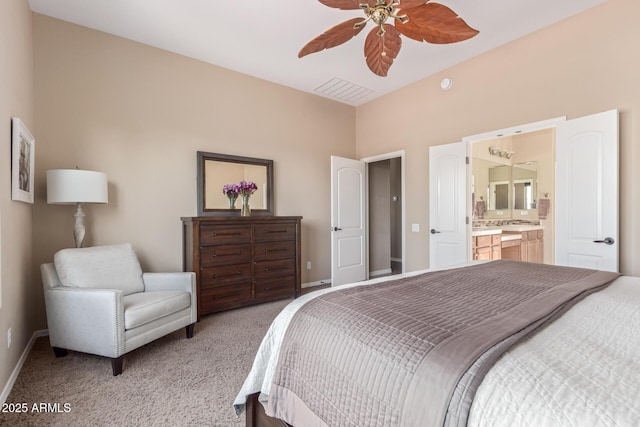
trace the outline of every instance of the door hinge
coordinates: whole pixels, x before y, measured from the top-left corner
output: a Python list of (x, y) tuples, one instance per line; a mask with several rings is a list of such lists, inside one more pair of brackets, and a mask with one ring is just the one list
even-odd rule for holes
[(470, 164), (470, 160), (469, 156), (466, 156), (466, 164), (468, 165)]
[(469, 222), (469, 218), (467, 215), (466, 219), (466, 223), (468, 226)]

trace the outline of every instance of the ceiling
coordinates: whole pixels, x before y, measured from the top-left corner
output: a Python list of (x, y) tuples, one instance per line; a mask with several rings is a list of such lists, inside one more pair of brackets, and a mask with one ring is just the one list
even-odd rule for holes
[[(315, 0), (244, 1), (188, 0), (29, 0), (30, 7), (35, 12), (143, 43), (262, 79), (357, 106), (416, 81), (423, 79), (465, 60), (602, 3), (607, 0), (440, 0), (481, 33), (469, 40), (451, 45), (433, 45), (419, 42), (403, 37), (403, 45), (387, 77), (379, 77), (368, 70), (363, 53), (365, 36), (373, 27), (372, 22), (355, 38), (337, 47), (300, 58), (296, 55), (306, 43), (334, 25), (355, 17), (364, 16), (361, 10), (342, 10), (330, 8)], [(322, 92), (327, 86), (333, 89)]]

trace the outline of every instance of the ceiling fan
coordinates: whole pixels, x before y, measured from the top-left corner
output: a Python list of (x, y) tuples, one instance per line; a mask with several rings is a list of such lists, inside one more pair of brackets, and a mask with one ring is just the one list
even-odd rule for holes
[[(441, 4), (426, 0), (319, 0), (323, 5), (344, 10), (363, 9), (365, 18), (354, 18), (334, 26), (309, 42), (300, 51), (297, 57), (301, 58), (307, 55), (340, 45), (354, 37), (371, 21), (376, 25), (368, 35), (365, 41), (364, 50), (367, 65), (373, 73), (385, 77), (399, 52), (402, 44), (401, 35), (420, 42), (424, 41), (436, 44), (446, 44), (458, 42), (474, 37), (480, 32), (472, 28), (450, 8)], [(387, 23), (390, 18), (394, 25)]]

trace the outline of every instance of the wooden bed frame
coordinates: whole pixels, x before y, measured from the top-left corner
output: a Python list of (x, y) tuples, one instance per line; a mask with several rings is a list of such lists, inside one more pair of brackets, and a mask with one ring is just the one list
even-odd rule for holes
[(258, 400), (259, 393), (254, 393), (256, 394), (249, 395), (246, 402), (246, 427), (293, 427), (285, 422), (276, 418), (269, 417), (265, 412), (263, 407)]

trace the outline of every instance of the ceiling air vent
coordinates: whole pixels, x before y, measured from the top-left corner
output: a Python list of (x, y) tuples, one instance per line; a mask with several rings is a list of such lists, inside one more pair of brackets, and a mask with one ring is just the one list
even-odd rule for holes
[(373, 93), (373, 90), (365, 88), (337, 78), (333, 78), (315, 89), (315, 91), (324, 95), (338, 99), (347, 102), (355, 102)]

